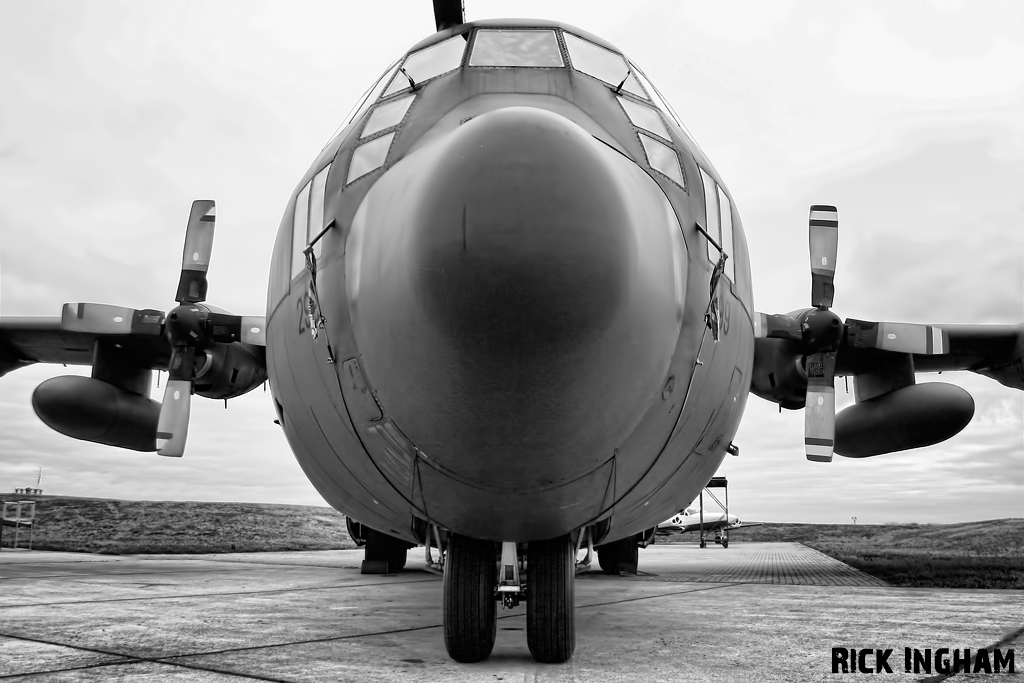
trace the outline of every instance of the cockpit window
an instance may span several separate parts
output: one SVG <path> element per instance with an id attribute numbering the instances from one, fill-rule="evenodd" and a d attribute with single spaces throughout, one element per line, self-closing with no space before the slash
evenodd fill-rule
<path id="1" fill-rule="evenodd" d="M 382 96 L 386 97 L 411 87 L 410 80 L 417 85 L 421 83 L 459 67 L 461 63 L 466 43 L 466 36 L 461 34 L 408 55 Z"/>
<path id="2" fill-rule="evenodd" d="M 411 94 L 400 98 L 384 102 L 377 107 L 369 117 L 360 137 L 364 138 L 401 123 L 416 96 Z"/>
<path id="3" fill-rule="evenodd" d="M 566 32 L 563 34 L 568 52 L 574 69 L 603 81 L 614 87 L 620 87 L 625 91 L 638 97 L 646 99 L 642 89 L 622 56 Z"/>
<path id="4" fill-rule="evenodd" d="M 398 64 L 398 60 L 392 64 L 376 82 L 364 93 L 362 97 L 346 116 L 338 128 L 333 134 L 325 147 L 333 141 L 349 123 L 359 118 L 366 110 L 371 105 L 375 102 L 383 89 L 391 79 L 393 75 L 397 70 Z"/>
<path id="5" fill-rule="evenodd" d="M 476 34 L 471 56 L 468 66 L 511 67 L 563 67 L 564 63 L 554 30 L 515 30 L 479 29 Z"/>
<path id="6" fill-rule="evenodd" d="M 642 132 L 639 135 L 651 167 L 667 176 L 681 186 L 686 189 L 683 177 L 675 150 L 652 137 Z"/>
<path id="7" fill-rule="evenodd" d="M 682 125 L 675 113 L 665 100 L 661 97 L 660 93 L 653 85 L 641 70 L 631 63 L 632 71 L 647 92 L 652 102 L 669 117 L 674 120 L 677 124 Z"/>
<path id="8" fill-rule="evenodd" d="M 632 71 L 649 95 L 651 100 L 665 115 L 673 120 L 682 130 L 689 139 L 700 149 L 700 146 L 675 111 L 668 102 L 640 69 L 636 65 L 631 63 Z"/>
<path id="9" fill-rule="evenodd" d="M 647 106 L 636 103 L 620 97 L 619 101 L 633 125 L 651 132 L 664 138 L 667 140 L 671 140 L 669 133 L 659 114 L 653 109 Z"/>
<path id="10" fill-rule="evenodd" d="M 384 164 L 392 142 L 396 133 L 390 133 L 362 144 L 354 150 L 346 181 L 346 185 L 380 167 Z"/>

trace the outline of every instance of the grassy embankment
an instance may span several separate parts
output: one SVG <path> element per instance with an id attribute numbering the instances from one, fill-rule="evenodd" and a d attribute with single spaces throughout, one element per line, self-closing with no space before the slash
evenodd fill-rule
<path id="1" fill-rule="evenodd" d="M 959 588 L 1005 588 L 1024 589 L 1024 519 L 1004 519 L 952 524 L 891 524 L 881 525 L 779 524 L 767 523 L 763 526 L 737 530 L 730 535 L 730 544 L 746 542 L 799 542 L 896 586 Z M 696 534 L 670 535 L 658 542 L 691 541 Z"/>
<path id="2" fill-rule="evenodd" d="M 0 494 L 2 500 L 37 499 L 36 549 L 121 554 L 146 553 L 205 553 L 335 549 L 355 547 L 346 533 L 344 516 L 325 507 L 234 503 L 127 501 L 51 496 L 31 497 Z M 804 544 L 897 586 L 968 588 L 1024 588 L 1024 518 L 953 524 L 928 524 L 848 525 L 771 523 L 733 532 L 729 543 L 790 541 Z M 696 534 L 659 536 L 658 543 L 696 542 Z M 5 546 L 10 547 L 14 529 L 5 529 Z"/>
<path id="3" fill-rule="evenodd" d="M 37 520 L 33 547 L 37 549 L 114 554 L 159 553 L 208 553 L 335 549 L 356 547 L 347 534 L 344 516 L 328 507 L 242 503 L 131 501 L 52 496 L 16 496 L 12 494 L 0 494 L 3 500 L 37 500 Z M 8 527 L 4 532 L 4 546 L 10 548 L 15 531 Z M 27 543 L 27 531 L 21 531 L 23 548 Z"/>

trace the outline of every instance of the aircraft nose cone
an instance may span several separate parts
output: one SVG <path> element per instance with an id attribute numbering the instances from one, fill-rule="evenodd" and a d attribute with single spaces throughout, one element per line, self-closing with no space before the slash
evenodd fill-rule
<path id="1" fill-rule="evenodd" d="M 418 298 L 438 330 L 469 354 L 513 361 L 561 355 L 594 339 L 607 328 L 628 293 L 637 263 L 636 236 L 629 231 L 627 209 L 590 141 L 579 137 L 586 134 L 561 117 L 536 109 L 513 109 L 494 112 L 467 123 L 436 168 L 421 210 L 426 221 L 411 237 Z"/>
<path id="2" fill-rule="evenodd" d="M 480 115 L 400 162 L 376 183 L 354 218 L 346 258 L 346 281 L 355 334 L 367 375 L 383 407 L 413 442 L 433 461 L 466 481 L 504 490 L 543 489 L 583 476 L 610 458 L 661 389 L 678 336 L 685 278 L 685 258 L 678 224 L 660 188 L 633 163 L 560 115 L 520 106 Z"/>

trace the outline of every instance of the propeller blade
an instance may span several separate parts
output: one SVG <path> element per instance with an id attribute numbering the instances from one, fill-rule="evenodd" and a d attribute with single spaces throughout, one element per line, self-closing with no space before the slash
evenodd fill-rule
<path id="1" fill-rule="evenodd" d="M 758 313 L 754 319 L 754 334 L 756 338 L 777 338 L 801 341 L 803 334 L 802 325 L 798 320 L 789 316 Z"/>
<path id="2" fill-rule="evenodd" d="M 923 355 L 942 355 L 950 352 L 949 333 L 937 326 L 908 323 L 874 322 L 849 319 L 846 321 L 847 331 L 846 340 L 848 345 L 855 348 L 876 348 L 887 351 Z"/>
<path id="3" fill-rule="evenodd" d="M 266 319 L 262 316 L 239 316 L 230 314 L 210 312 L 207 317 L 208 331 L 209 337 L 213 342 L 228 343 L 239 341 L 243 343 L 262 346 L 266 346 L 265 331 Z"/>
<path id="4" fill-rule="evenodd" d="M 832 306 L 834 295 L 834 277 L 838 244 L 838 213 L 836 207 L 829 205 L 811 205 L 809 217 L 809 233 L 810 263 L 812 279 L 811 305 L 817 308 L 828 308 Z"/>
<path id="5" fill-rule="evenodd" d="M 195 348 L 189 347 L 179 347 L 174 350 L 168 370 L 169 376 L 159 414 L 156 441 L 158 454 L 171 457 L 179 457 L 183 455 L 187 436 L 190 414 L 190 407 L 193 384 Z"/>
<path id="6" fill-rule="evenodd" d="M 447 28 L 459 25 L 465 22 L 463 4 L 463 0 L 433 0 L 433 6 L 435 18 L 436 30 L 441 31 Z"/>
<path id="7" fill-rule="evenodd" d="M 182 268 L 175 300 L 180 303 L 196 303 L 205 301 L 208 287 L 207 276 L 212 250 L 215 226 L 215 202 L 211 200 L 195 200 L 192 205 L 186 233 L 182 262 Z"/>
<path id="8" fill-rule="evenodd" d="M 157 450 L 160 455 L 171 457 L 181 457 L 184 452 L 189 423 L 192 388 L 192 382 L 181 380 L 168 380 L 159 414 L 156 440 Z"/>
<path id="9" fill-rule="evenodd" d="M 822 462 L 830 462 L 833 456 L 835 425 L 835 400 L 834 377 L 836 352 L 825 352 L 811 355 L 807 360 L 808 385 L 805 404 L 805 453 L 808 460 Z"/>
<path id="10" fill-rule="evenodd" d="M 164 313 L 154 309 L 139 310 L 107 304 L 85 303 L 67 303 L 63 305 L 61 326 L 64 331 L 97 334 L 127 335 L 132 334 L 149 334 L 158 335 L 162 333 L 162 326 L 164 319 Z"/>
<path id="11" fill-rule="evenodd" d="M 241 340 L 243 343 L 260 346 L 266 346 L 266 320 L 265 316 L 241 316 Z"/>

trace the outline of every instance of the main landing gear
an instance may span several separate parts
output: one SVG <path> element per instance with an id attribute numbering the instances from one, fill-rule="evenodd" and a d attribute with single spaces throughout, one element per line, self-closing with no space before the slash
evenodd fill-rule
<path id="1" fill-rule="evenodd" d="M 383 574 L 399 572 L 406 565 L 407 549 L 414 547 L 414 544 L 378 531 L 347 518 L 346 519 L 347 528 L 350 538 L 358 545 L 364 547 L 364 559 L 361 566 L 361 574 Z"/>
<path id="2" fill-rule="evenodd" d="M 515 543 L 502 544 L 502 576 L 499 584 L 498 568 L 499 562 L 498 546 L 493 542 L 476 540 L 454 534 L 449 538 L 444 568 L 444 629 L 446 650 L 458 662 L 475 662 L 485 660 L 492 651 L 496 634 L 497 602 L 512 606 L 524 599 L 527 603 L 527 638 L 529 649 L 538 662 L 557 663 L 569 661 L 575 648 L 574 608 L 575 548 L 569 536 L 543 541 L 531 541 L 527 548 L 526 581 L 518 570 L 519 564 Z"/>
<path id="3" fill-rule="evenodd" d="M 639 552 L 638 539 L 635 535 L 617 541 L 596 547 L 598 562 L 603 572 L 607 574 L 636 574 L 638 570 L 638 560 Z"/>

